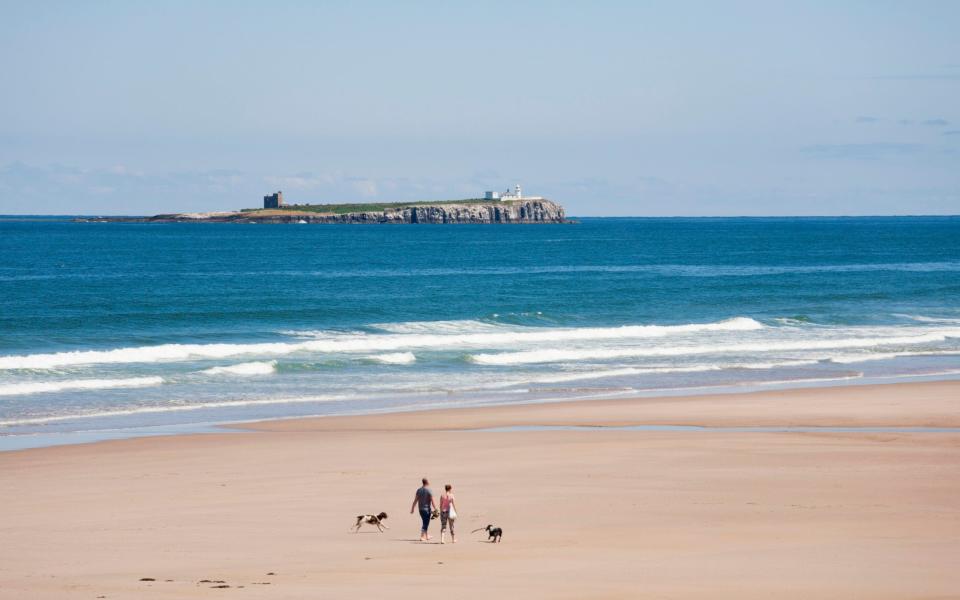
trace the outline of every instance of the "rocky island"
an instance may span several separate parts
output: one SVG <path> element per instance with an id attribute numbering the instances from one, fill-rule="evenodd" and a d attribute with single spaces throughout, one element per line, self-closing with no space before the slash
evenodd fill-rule
<path id="1" fill-rule="evenodd" d="M 222 212 L 208 212 L 161 214 L 149 217 L 102 217 L 81 219 L 90 222 L 136 222 L 151 223 L 186 222 L 278 223 L 407 224 L 531 224 L 568 222 L 562 206 L 542 197 L 500 197 L 479 199 L 401 203 L 353 204 L 318 204 L 284 205 L 281 192 L 264 197 L 264 208 Z"/>

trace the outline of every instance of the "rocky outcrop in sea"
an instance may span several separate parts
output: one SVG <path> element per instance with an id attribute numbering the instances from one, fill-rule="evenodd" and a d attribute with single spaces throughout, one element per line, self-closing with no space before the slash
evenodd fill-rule
<path id="1" fill-rule="evenodd" d="M 355 224 L 518 224 L 567 223 L 563 207 L 549 200 L 520 200 L 504 202 L 413 205 L 400 208 L 388 208 L 383 210 L 354 212 L 340 214 L 304 211 L 294 209 L 284 210 L 164 214 L 148 217 L 110 217 L 82 219 L 88 221 L 161 222 L 226 222 L 249 223 L 332 223 Z"/>

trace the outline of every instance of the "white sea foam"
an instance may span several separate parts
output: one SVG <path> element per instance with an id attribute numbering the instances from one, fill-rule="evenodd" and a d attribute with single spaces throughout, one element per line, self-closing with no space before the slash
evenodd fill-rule
<path id="1" fill-rule="evenodd" d="M 688 373 L 723 370 L 721 367 L 711 365 L 707 366 L 683 367 L 653 367 L 649 368 L 631 367 L 612 369 L 602 369 L 589 372 L 559 374 L 537 378 L 527 379 L 522 383 L 559 383 L 584 380 L 600 379 L 633 375 L 673 373 Z"/>
<path id="2" fill-rule="evenodd" d="M 209 368 L 201 371 L 202 374 L 213 375 L 259 376 L 260 375 L 268 375 L 275 372 L 277 361 L 274 360 L 270 361 L 258 361 L 226 366 Z"/>
<path id="3" fill-rule="evenodd" d="M 402 352 L 400 353 L 392 353 L 368 356 L 367 359 L 385 364 L 393 364 L 397 365 L 402 364 L 410 364 L 416 361 L 416 358 L 414 354 L 410 352 Z"/>
<path id="4" fill-rule="evenodd" d="M 915 352 L 873 353 L 843 354 L 843 355 L 829 357 L 830 362 L 841 364 L 846 364 L 898 358 L 905 357 L 929 356 L 933 357 L 938 356 L 947 356 L 960 354 L 960 351 L 942 350 L 934 350 L 930 351 Z"/>
<path id="5" fill-rule="evenodd" d="M 861 353 L 859 354 L 849 354 L 836 356 L 832 356 L 827 359 L 830 362 L 838 364 L 850 364 L 863 362 L 892 359 L 905 355 L 902 353 Z"/>
<path id="6" fill-rule="evenodd" d="M 661 347 L 559 349 L 544 349 L 514 352 L 473 354 L 469 357 L 472 362 L 485 365 L 511 365 L 588 360 L 604 360 L 622 358 L 652 356 L 678 356 L 750 352 L 797 351 L 828 349 L 861 348 L 896 345 L 912 345 L 942 341 L 960 334 L 960 329 L 952 329 L 913 336 L 827 339 L 807 339 L 791 341 L 766 341 L 762 342 Z"/>
<path id="7" fill-rule="evenodd" d="M 761 370 L 818 364 L 819 360 L 784 360 L 786 361 L 766 362 L 721 363 L 689 366 L 668 366 L 628 367 L 608 369 L 598 369 L 589 371 L 568 373 L 560 373 L 539 377 L 526 377 L 487 385 L 480 389 L 502 388 L 531 384 L 545 384 L 584 380 L 600 379 L 636 375 L 648 375 L 690 373 L 695 373 L 730 370 Z"/>
<path id="8" fill-rule="evenodd" d="M 786 326 L 795 327 L 808 325 L 808 322 L 802 319 L 793 318 L 787 317 L 781 317 L 779 318 L 774 318 L 773 321 L 781 325 Z"/>
<path id="9" fill-rule="evenodd" d="M 864 374 L 860 372 L 854 372 L 847 375 L 843 375 L 824 377 L 801 378 L 777 380 L 770 380 L 755 382 L 740 382 L 731 385 L 744 386 L 755 386 L 760 385 L 764 386 L 773 385 L 792 385 L 800 383 L 806 384 L 813 383 L 858 379 L 863 378 Z M 732 384 L 724 384 L 723 388 Z"/>
<path id="10" fill-rule="evenodd" d="M 11 396 L 74 390 L 94 390 L 101 389 L 147 387 L 162 384 L 164 380 L 160 377 L 139 377 L 135 378 L 113 379 L 89 379 L 17 383 L 0 385 L 0 396 Z"/>
<path id="11" fill-rule="evenodd" d="M 132 347 L 101 351 L 82 351 L 0 357 L 0 369 L 47 369 L 65 366 L 89 364 L 108 364 L 147 363 L 196 359 L 217 359 L 249 354 L 272 355 L 291 353 L 293 344 L 277 343 L 262 343 L 258 344 L 168 344 L 152 346 Z"/>
<path id="12" fill-rule="evenodd" d="M 809 360 L 791 360 L 768 362 L 734 363 L 724 366 L 723 369 L 765 370 L 788 367 L 805 366 L 814 365 L 821 361 L 810 358 Z"/>
<path id="13" fill-rule="evenodd" d="M 208 402 L 192 404 L 177 404 L 161 406 L 144 406 L 113 410 L 21 418 L 17 419 L 0 420 L 0 427 L 4 427 L 41 424 L 86 419 L 120 417 L 136 415 L 194 411 L 206 409 L 215 409 L 290 404 L 340 402 L 356 399 L 356 396 L 308 396 L 292 398 L 277 398 Z"/>
<path id="14" fill-rule="evenodd" d="M 0 356 L 0 369 L 46 369 L 72 365 L 97 364 L 144 363 L 225 358 L 246 355 L 275 356 L 303 352 L 328 353 L 346 353 L 388 351 L 412 348 L 493 347 L 552 342 L 653 338 L 702 332 L 763 330 L 764 325 L 750 318 L 738 317 L 718 322 L 669 326 L 646 325 L 599 328 L 528 328 L 489 333 L 431 334 L 344 335 L 291 343 L 221 344 L 169 344 L 150 346 L 121 348 L 113 350 L 82 351 L 12 356 Z"/>

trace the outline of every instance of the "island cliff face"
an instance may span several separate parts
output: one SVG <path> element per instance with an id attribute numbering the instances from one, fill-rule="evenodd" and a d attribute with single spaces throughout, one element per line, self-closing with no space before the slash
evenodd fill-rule
<path id="1" fill-rule="evenodd" d="M 545 200 L 503 203 L 455 204 L 419 206 L 371 212 L 356 212 L 337 215 L 327 215 L 319 214 L 313 219 L 319 222 L 344 223 L 454 224 L 529 223 L 565 223 L 564 209 L 555 203 Z"/>
<path id="2" fill-rule="evenodd" d="M 398 208 L 337 214 L 292 209 L 227 212 L 165 214 L 141 218 L 108 218 L 88 219 L 95 221 L 170 222 L 306 223 L 385 224 L 516 224 L 567 223 L 563 207 L 549 200 L 516 200 L 518 201 L 414 205 Z"/>

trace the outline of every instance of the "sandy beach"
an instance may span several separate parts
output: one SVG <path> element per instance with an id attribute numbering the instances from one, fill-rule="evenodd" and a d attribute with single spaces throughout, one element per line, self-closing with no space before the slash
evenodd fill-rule
<path id="1" fill-rule="evenodd" d="M 469 431 L 516 426 L 692 425 L 710 427 L 960 427 L 960 381 L 791 390 L 741 394 L 511 406 L 265 422 L 226 433 L 138 439 L 0 453 L 0 598 L 410 598 L 446 594 L 462 598 L 951 598 L 960 590 L 960 434 L 953 432 L 801 432 L 574 430 Z M 418 543 L 418 517 L 408 514 L 414 492 L 424 474 L 438 494 L 445 482 L 453 483 L 460 508 L 457 544 Z M 389 531 L 348 531 L 357 514 L 387 511 Z M 504 528 L 503 543 L 494 546 L 472 530 L 491 523 Z"/>

